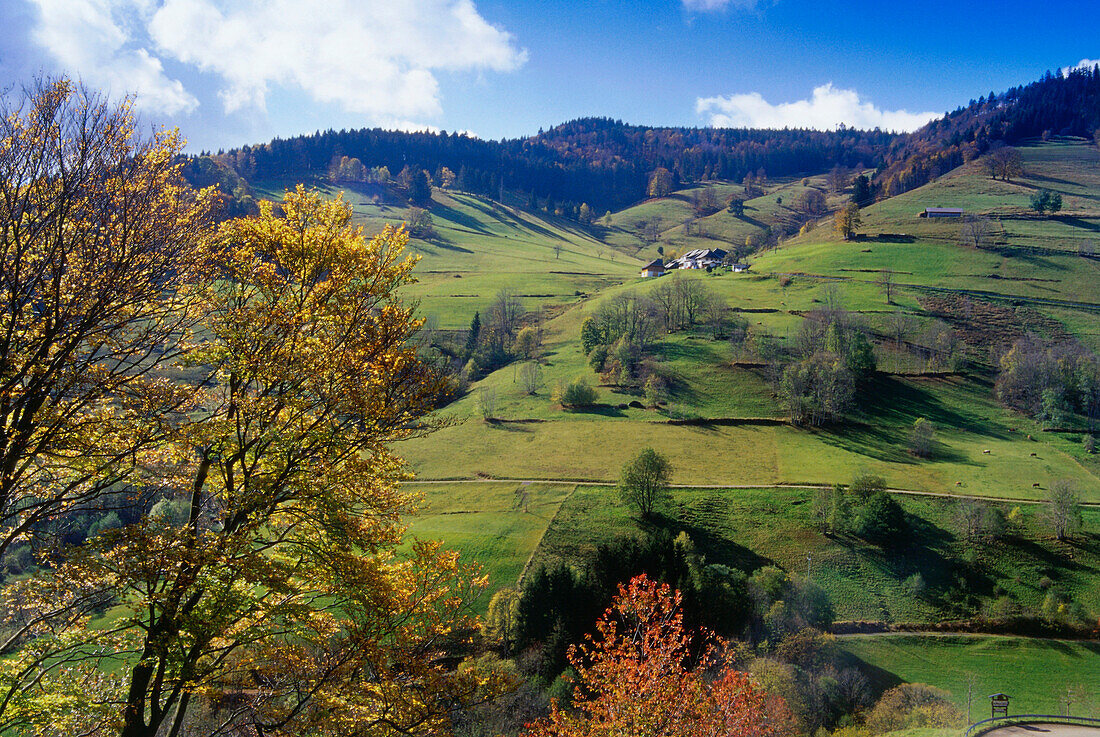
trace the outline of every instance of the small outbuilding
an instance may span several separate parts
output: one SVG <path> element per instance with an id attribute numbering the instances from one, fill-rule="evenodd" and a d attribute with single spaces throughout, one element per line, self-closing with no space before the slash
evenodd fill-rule
<path id="1" fill-rule="evenodd" d="M 660 259 L 655 259 L 655 260 L 644 266 L 641 271 L 641 277 L 658 277 L 664 275 L 666 271 L 663 261 Z"/>
<path id="2" fill-rule="evenodd" d="M 730 265 L 730 270 L 735 273 L 740 273 L 746 271 L 750 268 L 750 265 L 745 263 L 734 263 Z"/>
<path id="3" fill-rule="evenodd" d="M 926 218 L 961 217 L 964 213 L 963 208 L 930 207 L 918 214 L 918 217 Z"/>

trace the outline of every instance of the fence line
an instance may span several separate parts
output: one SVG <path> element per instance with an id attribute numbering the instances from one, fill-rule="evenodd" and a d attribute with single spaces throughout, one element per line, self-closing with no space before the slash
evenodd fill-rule
<path id="1" fill-rule="evenodd" d="M 1100 729 L 1100 719 L 1096 718 L 1059 715 L 1033 714 L 1021 714 L 1004 717 L 995 717 L 979 721 L 971 725 L 965 732 L 963 737 L 968 737 L 988 730 L 982 725 L 991 725 L 995 722 L 1002 723 L 995 726 L 1000 726 L 1018 723 L 1042 721 L 1042 722 L 1078 724 L 1085 726 L 1094 726 Z"/>

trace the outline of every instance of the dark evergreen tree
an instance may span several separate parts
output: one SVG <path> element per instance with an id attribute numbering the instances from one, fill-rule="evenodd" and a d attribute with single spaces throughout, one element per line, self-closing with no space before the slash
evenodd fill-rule
<path id="1" fill-rule="evenodd" d="M 873 199 L 873 193 L 870 181 L 866 175 L 861 174 L 855 178 L 853 185 L 853 192 L 851 198 L 852 202 L 862 207 L 872 203 Z"/>
<path id="2" fill-rule="evenodd" d="M 481 323 L 479 311 L 475 311 L 475 314 L 471 322 L 466 341 L 465 346 L 467 353 L 471 353 L 475 351 L 479 342 L 481 327 Z"/>

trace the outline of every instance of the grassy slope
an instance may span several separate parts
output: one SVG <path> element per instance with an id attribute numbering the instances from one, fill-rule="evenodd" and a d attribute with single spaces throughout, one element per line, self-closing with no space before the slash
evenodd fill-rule
<path id="1" fill-rule="evenodd" d="M 526 308 L 575 303 L 583 293 L 592 293 L 636 274 L 642 262 L 614 249 L 596 238 L 595 233 L 571 221 L 498 204 L 481 197 L 436 189 L 429 210 L 438 236 L 430 240 L 410 239 L 410 252 L 421 258 L 415 274 L 419 282 L 404 289 L 404 296 L 420 301 L 420 313 L 445 330 L 467 328 L 475 311 L 484 311 L 495 294 L 505 288 L 522 297 Z M 394 191 L 380 186 L 354 185 L 321 187 L 331 197 L 341 193 L 353 207 L 355 220 L 369 234 L 378 232 L 386 225 L 400 225 L 407 217 L 408 207 Z M 281 198 L 282 184 L 268 183 L 257 187 L 258 194 L 271 199 Z"/>
<path id="2" fill-rule="evenodd" d="M 1073 476 L 1091 501 L 1100 500 L 1096 463 L 1084 457 L 1076 440 L 1042 435 L 1033 424 L 994 405 L 987 382 L 885 378 L 876 388 L 876 401 L 856 430 L 807 432 L 784 427 L 677 427 L 657 422 L 654 411 L 615 407 L 632 397 L 601 387 L 602 407 L 593 412 L 564 413 L 548 403 L 550 384 L 582 374 L 592 379 L 576 340 L 580 324 L 599 298 L 568 299 L 568 282 L 559 297 L 576 306 L 548 323 L 543 389 L 533 398 L 521 394 L 509 367 L 483 380 L 497 392 L 500 417 L 542 421 L 487 425 L 478 419 L 472 395 L 443 410 L 445 415 L 468 421 L 401 448 L 423 477 L 614 478 L 621 463 L 647 444 L 672 456 L 680 483 L 759 483 L 845 480 L 860 467 L 883 473 L 892 485 L 939 491 L 960 490 L 971 494 L 1038 498 L 1051 478 Z M 897 308 L 924 320 L 913 289 L 901 288 L 894 305 L 884 305 L 873 274 L 884 266 L 899 272 L 900 282 L 992 291 L 1003 295 L 1096 301 L 1097 264 L 1070 254 L 1092 226 L 1091 203 L 1100 181 L 1089 168 L 1096 152 L 1076 144 L 1025 149 L 1030 178 L 1015 184 L 992 183 L 966 168 L 922 189 L 864 210 L 867 233 L 909 233 L 913 241 L 840 243 L 821 228 L 755 260 L 756 275 L 687 275 L 703 280 L 756 325 L 782 337 L 797 330 L 799 312 L 820 304 L 824 287 L 817 280 L 797 278 L 785 286 L 774 275 L 794 271 L 840 277 L 843 302 L 877 327 Z M 920 621 L 973 614 L 989 604 L 996 586 L 1029 607 L 1037 607 L 1043 595 L 1036 582 L 1047 575 L 1095 611 L 1100 611 L 1098 513 L 1088 511 L 1090 535 L 1074 547 L 1055 545 L 1040 531 L 1031 506 L 1023 506 L 1029 528 L 1019 539 L 975 548 L 955 539 L 951 502 L 904 497 L 903 506 L 920 518 L 924 542 L 902 556 L 886 556 L 858 542 L 827 539 L 810 527 L 808 492 L 793 490 L 677 490 L 676 526 L 688 529 L 712 558 L 752 566 L 770 562 L 801 571 L 809 553 L 812 575 L 833 594 L 841 617 Z M 546 515 L 521 515 L 511 508 L 516 484 L 423 486 L 430 498 L 458 505 L 452 514 L 433 507 L 413 524 L 416 533 L 440 537 L 488 565 L 494 588 L 514 579 L 539 541 L 535 559 L 569 557 L 613 535 L 636 528 L 609 488 L 558 486 L 547 489 Z M 1006 673 L 1016 662 L 1024 676 L 988 687 L 1028 694 L 1036 708 L 1053 708 L 1057 692 L 1082 669 L 1096 668 L 1096 649 L 1003 638 L 882 637 L 845 639 L 847 650 L 874 667 L 885 685 L 900 680 L 937 682 L 965 700 L 965 671 Z M 767 383 L 753 371 L 729 366 L 723 346 L 693 335 L 663 338 L 655 352 L 682 381 L 671 399 L 698 416 L 777 416 Z M 958 224 L 916 220 L 916 211 L 940 203 L 1000 215 L 1009 244 L 1061 249 L 1067 255 L 966 251 L 953 244 Z M 660 214 L 666 250 L 715 245 L 684 237 L 679 223 L 689 206 L 683 195 L 615 213 L 611 230 L 600 233 L 610 245 L 643 261 L 653 256 L 631 224 Z M 597 259 L 585 292 L 602 296 L 655 286 L 629 276 L 622 257 Z M 933 461 L 916 461 L 900 450 L 906 429 L 917 416 L 933 417 L 940 429 L 940 454 Z M 1068 217 L 1035 221 L 1022 211 L 1034 185 L 1063 191 Z M 1087 342 L 1100 343 L 1096 314 L 1069 307 L 1039 308 Z M 443 275 L 422 292 L 457 315 L 463 304 L 431 289 L 460 282 L 449 274 L 453 253 L 427 255 L 424 265 Z M 755 225 L 722 212 L 708 218 L 706 233 L 732 240 L 744 237 Z M 914 597 L 901 582 L 918 569 L 929 578 L 929 591 Z M 537 269 L 523 274 L 521 293 L 549 293 Z M 495 277 L 468 271 L 462 278 L 487 280 L 469 293 L 491 294 Z M 971 595 L 958 595 L 959 576 L 971 575 Z M 750 206 L 760 212 L 779 195 L 773 191 Z"/>
<path id="3" fill-rule="evenodd" d="M 505 477 L 613 479 L 621 463 L 647 443 L 672 456 L 681 483 L 843 482 L 861 467 L 885 474 L 892 485 L 910 489 L 1038 498 L 1051 479 L 1064 476 L 1076 479 L 1090 499 L 1100 500 L 1097 461 L 1082 454 L 1079 438 L 1050 437 L 1024 418 L 995 406 L 988 382 L 970 379 L 932 380 L 893 378 L 878 382 L 859 425 L 843 431 L 798 431 L 783 427 L 669 427 L 655 411 L 618 407 L 638 397 L 601 387 L 601 407 L 589 412 L 565 413 L 549 404 L 549 388 L 557 381 L 582 376 L 599 381 L 586 365 L 577 337 L 581 321 L 596 308 L 599 300 L 623 291 L 653 289 L 658 282 L 608 275 L 622 284 L 605 287 L 595 299 L 577 299 L 574 307 L 548 323 L 543 388 L 535 397 L 522 394 L 512 366 L 487 377 L 480 384 L 495 389 L 500 417 L 545 422 L 489 426 L 475 419 L 404 448 L 415 468 L 427 478 L 469 478 L 479 473 Z M 958 223 L 931 222 L 913 217 L 924 205 L 961 203 L 967 207 L 1023 207 L 1028 186 L 1079 176 L 1081 184 L 1063 184 L 1067 206 L 1082 210 L 1100 182 L 1089 167 L 1098 154 L 1084 145 L 1057 144 L 1025 149 L 1025 161 L 1032 178 L 1018 185 L 993 182 L 968 167 L 926 187 L 864 210 L 869 231 L 895 233 L 910 229 L 914 243 L 863 242 L 843 244 L 820 229 L 756 260 L 757 274 L 683 274 L 682 278 L 700 279 L 759 328 L 785 339 L 797 333 L 801 312 L 821 305 L 827 283 L 800 277 L 786 284 L 775 273 L 797 271 L 843 277 L 834 284 L 845 305 L 882 331 L 895 310 L 910 311 L 919 327 L 931 320 L 919 307 L 917 290 L 902 288 L 888 306 L 874 283 L 876 270 L 886 265 L 899 273 L 899 281 L 998 290 L 1010 295 L 1081 299 L 1095 291 L 1098 263 L 1072 255 L 1035 257 L 970 251 L 953 244 Z M 675 381 L 670 399 L 679 414 L 703 417 L 780 417 L 782 413 L 760 371 L 731 366 L 729 348 L 700 336 L 678 335 L 660 339 L 654 354 Z M 618 231 L 657 213 L 670 222 L 690 212 L 688 193 L 649 201 L 613 216 Z M 909 427 L 920 415 L 933 419 L 940 429 L 940 453 L 931 461 L 917 461 L 902 450 Z M 1100 332 L 1100 316 L 1077 308 L 1040 308 L 1086 340 Z M 996 272 L 1045 273 L 1050 282 L 1022 282 L 966 276 Z M 443 411 L 453 418 L 474 418 L 478 415 L 473 394 Z M 753 206 L 763 207 L 784 192 L 785 203 L 796 197 L 800 181 L 779 185 Z M 732 185 L 711 184 L 723 195 L 738 189 Z M 543 275 L 525 274 L 520 283 L 536 283 Z M 733 218 L 723 211 L 711 218 Z"/>
<path id="4" fill-rule="evenodd" d="M 1021 148 L 1026 175 L 1010 183 L 991 180 L 974 164 L 967 165 L 930 184 L 866 208 L 861 213 L 866 240 L 843 243 L 825 227 L 789 241 L 782 250 L 758 257 L 753 268 L 763 272 L 800 272 L 874 281 L 877 272 L 885 267 L 898 272 L 898 282 L 985 291 L 1012 296 L 1059 299 L 1100 303 L 1096 285 L 1100 276 L 1100 261 L 1076 256 L 1081 241 L 1100 241 L 1100 150 L 1083 142 L 1063 142 Z M 961 206 L 968 212 L 993 217 L 997 238 L 1008 248 L 978 251 L 957 246 L 958 219 L 922 219 L 915 216 L 927 206 Z M 1028 199 L 1039 187 L 1062 193 L 1064 204 L 1062 214 L 1040 218 L 1028 211 Z M 851 270 L 868 270 L 861 275 Z M 1038 247 L 1045 252 L 1029 252 Z"/>
<path id="5" fill-rule="evenodd" d="M 480 563 L 489 579 L 489 592 L 514 585 L 564 499 L 574 490 L 574 484 L 514 484 L 489 482 L 481 484 L 452 484 L 409 485 L 410 490 L 423 496 L 423 504 L 419 512 L 408 519 L 411 535 L 419 538 L 444 540 L 449 548 L 459 551 L 463 559 Z M 488 602 L 486 596 L 480 603 L 483 611 Z"/>
<path id="6" fill-rule="evenodd" d="M 1022 529 L 1004 540 L 974 544 L 957 537 L 956 504 L 948 500 L 901 497 L 901 503 L 914 521 L 911 545 L 889 554 L 856 539 L 827 537 L 814 527 L 810 491 L 789 489 L 675 489 L 674 504 L 661 524 L 674 534 L 686 530 L 709 561 L 750 569 L 770 564 L 805 575 L 809 555 L 811 577 L 831 594 L 839 619 L 902 622 L 929 622 L 974 616 L 1003 592 L 1022 606 L 1037 612 L 1045 595 L 1038 582 L 1044 576 L 1100 616 L 1100 510 L 1091 509 L 1086 512 L 1086 532 L 1069 544 L 1052 541 L 1032 505 L 1021 505 Z M 536 553 L 536 561 L 580 561 L 599 545 L 620 535 L 639 534 L 640 525 L 618 499 L 613 487 L 580 487 L 563 506 Z M 915 595 L 902 583 L 918 571 L 925 578 L 925 590 Z"/>
<path id="7" fill-rule="evenodd" d="M 972 685 L 973 701 L 972 720 L 989 717 L 989 693 L 1004 692 L 1011 696 L 1010 713 L 1063 714 L 1067 690 L 1074 694 L 1070 714 L 1094 717 L 1100 702 L 1095 676 L 1100 672 L 1100 643 L 1000 637 L 898 635 L 841 637 L 842 648 L 861 663 L 879 687 L 888 687 L 900 682 L 931 683 L 950 692 L 954 703 L 966 713 L 968 686 Z"/>

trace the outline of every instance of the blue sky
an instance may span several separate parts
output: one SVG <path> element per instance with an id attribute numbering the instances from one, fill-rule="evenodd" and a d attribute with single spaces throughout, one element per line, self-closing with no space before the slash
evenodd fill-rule
<path id="1" fill-rule="evenodd" d="M 226 148 L 319 129 L 373 126 L 467 131 L 485 138 L 519 137 L 576 117 L 599 115 L 644 125 L 702 125 L 834 127 L 838 124 L 906 130 L 980 95 L 1037 79 L 1043 72 L 1100 57 L 1100 17 L 1084 3 L 999 1 L 894 3 L 859 0 L 669 0 L 564 2 L 513 0 L 0 0 L 0 85 L 17 85 L 37 73 L 67 73 L 114 95 L 134 94 L 146 122 L 180 126 L 193 150 Z"/>

